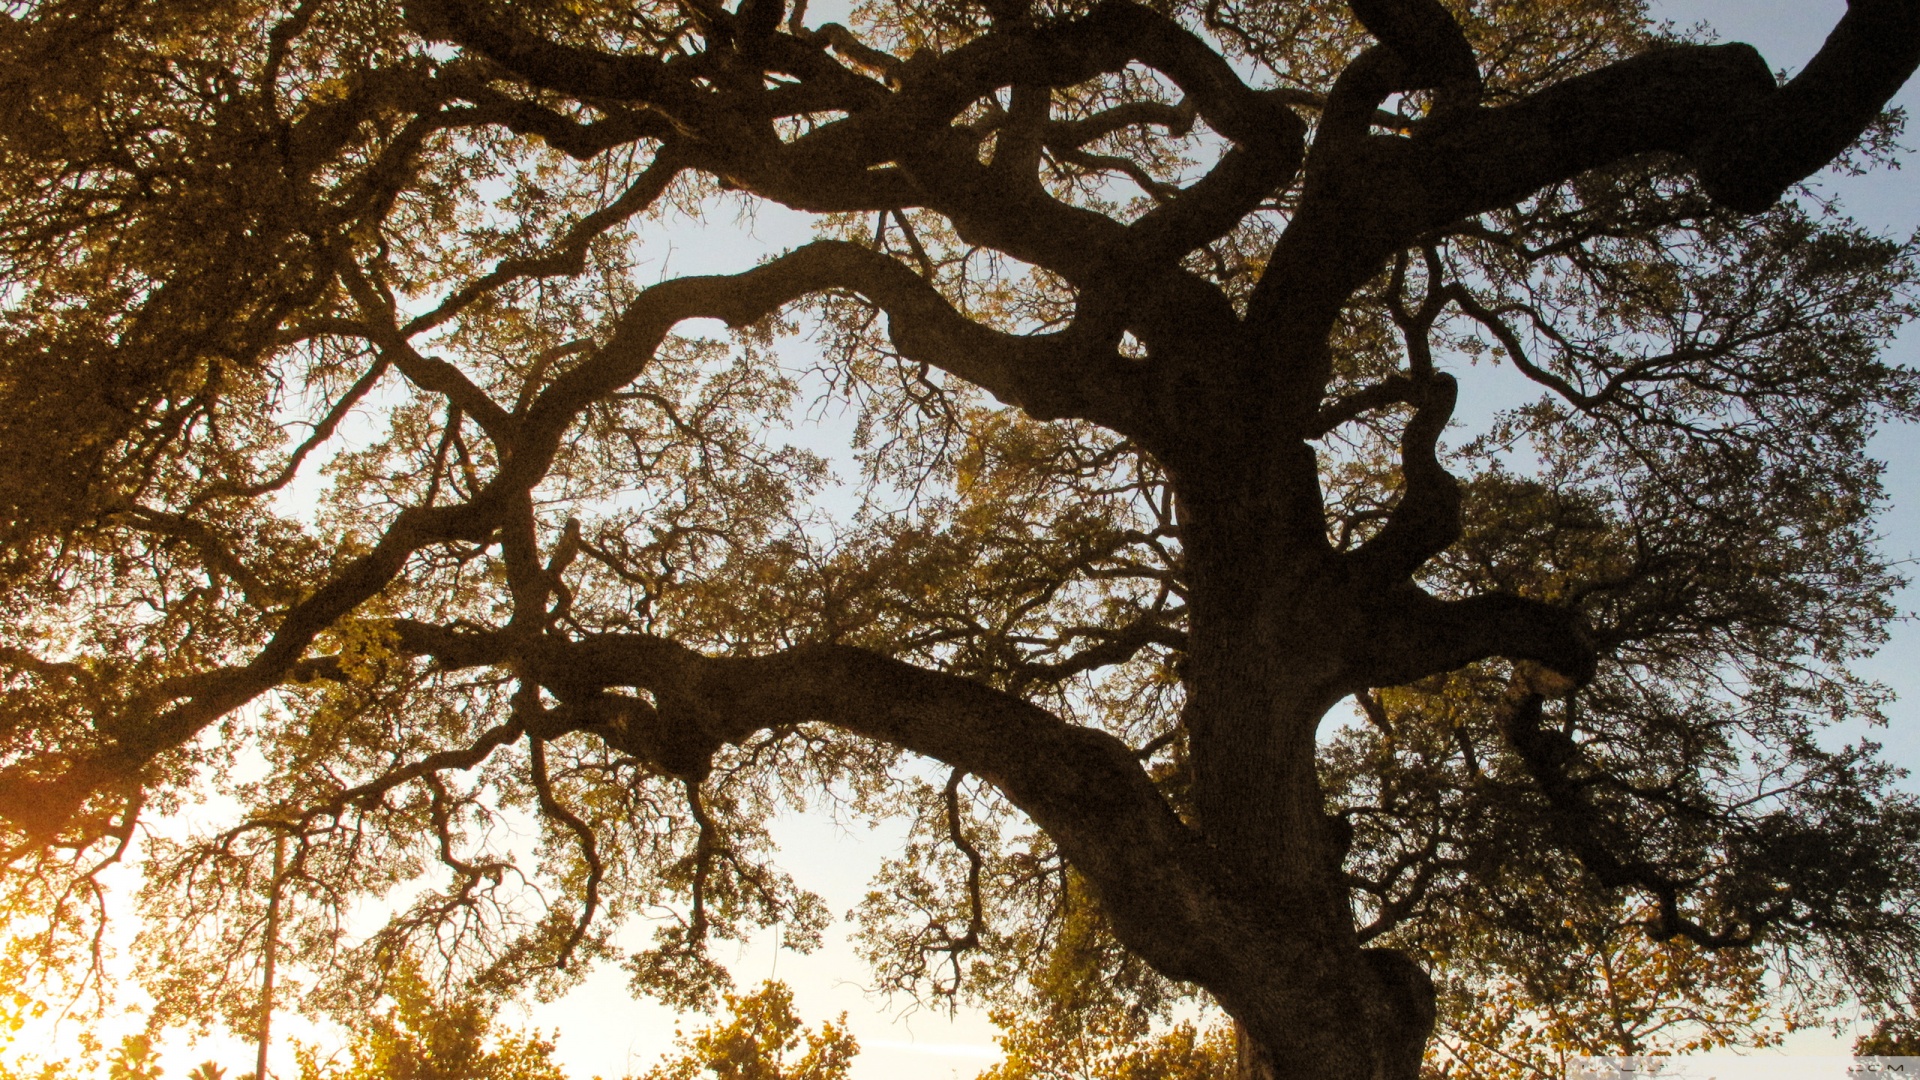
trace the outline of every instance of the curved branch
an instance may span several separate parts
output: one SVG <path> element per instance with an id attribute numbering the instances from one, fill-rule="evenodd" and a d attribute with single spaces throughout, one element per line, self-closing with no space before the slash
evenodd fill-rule
<path id="1" fill-rule="evenodd" d="M 1455 283 L 1447 287 L 1446 294 L 1466 314 L 1494 335 L 1517 368 L 1531 380 L 1549 388 L 1576 407 L 1585 410 L 1599 404 L 1605 397 L 1586 394 L 1561 377 L 1536 365 L 1530 358 L 1518 335 L 1497 312 L 1480 303 L 1464 285 Z"/>
<path id="2" fill-rule="evenodd" d="M 1920 63 L 1920 1 L 1856 0 L 1820 52 L 1786 88 L 1778 87 L 1765 60 L 1748 45 L 1680 46 L 1657 49 L 1560 82 L 1505 107 L 1455 110 L 1440 124 L 1419 126 L 1413 138 L 1365 134 L 1381 94 L 1407 81 L 1401 56 L 1363 56 L 1340 78 L 1309 161 L 1301 209 L 1278 243 L 1248 308 L 1250 322 L 1275 343 L 1322 340 L 1348 297 L 1389 257 L 1421 236 L 1506 205 L 1596 168 L 1649 152 L 1682 155 L 1697 167 L 1707 195 L 1725 207 L 1754 214 L 1772 205 L 1790 186 L 1819 170 L 1858 137 Z M 1294 376 L 1302 395 L 1318 394 L 1328 374 L 1323 356 L 1306 354 Z M 1382 3 L 1382 9 L 1425 5 L 1428 0 Z"/>
<path id="3" fill-rule="evenodd" d="M 889 156 L 934 125 L 946 124 L 983 95 L 1013 84 L 1064 87 L 1138 63 L 1165 74 L 1213 129 L 1240 145 L 1256 145 L 1285 137 L 1289 113 L 1279 102 L 1247 85 L 1218 52 L 1173 19 L 1127 0 L 1104 0 L 1083 17 L 1038 28 L 1000 27 L 942 56 L 925 56 L 900 68 L 900 89 L 879 106 L 807 137 L 819 145 L 861 143 L 871 155 Z"/>
<path id="4" fill-rule="evenodd" d="M 1292 87 L 1280 87 L 1263 91 L 1275 100 L 1290 107 L 1304 108 L 1325 113 L 1333 104 L 1327 95 Z M 1421 120 L 1375 107 L 1369 119 L 1371 126 L 1397 132 L 1409 132 L 1419 129 Z"/>
<path id="5" fill-rule="evenodd" d="M 604 864 L 599 854 L 596 835 L 590 826 L 557 800 L 552 790 L 546 760 L 544 739 L 529 732 L 530 779 L 543 814 L 567 828 L 575 837 L 582 858 L 588 868 L 579 918 L 560 951 L 555 966 L 563 971 L 583 939 L 598 909 L 600 885 L 604 877 Z"/>
<path id="6" fill-rule="evenodd" d="M 1084 417 L 1125 432 L 1139 427 L 1146 390 L 1137 366 L 1073 328 L 1056 334 L 1024 336 L 1000 333 L 965 318 L 934 286 L 891 257 L 849 242 L 819 241 L 739 275 L 685 278 L 655 285 L 634 302 L 608 345 L 556 378 L 528 412 L 529 427 L 543 434 L 568 421 L 579 408 L 631 380 L 673 324 L 689 318 L 714 317 L 736 326 L 747 325 L 810 293 L 836 288 L 857 291 L 889 314 L 889 334 L 902 354 L 963 378 L 1041 419 Z"/>
<path id="7" fill-rule="evenodd" d="M 1170 809 L 1130 748 L 1107 733 L 1069 724 L 1023 699 L 960 677 L 931 671 L 862 649 L 830 644 L 808 645 L 761 657 L 708 657 L 664 639 L 642 635 L 604 635 L 575 640 L 518 637 L 506 632 L 466 634 L 441 630 L 418 636 L 415 645 L 437 636 L 450 648 L 433 654 L 443 665 L 509 652 L 512 664 L 571 708 L 600 709 L 616 687 L 642 687 L 657 705 L 626 715 L 624 748 L 678 746 L 679 761 L 650 763 L 695 788 L 706 758 L 767 728 L 820 723 L 922 755 L 991 783 L 1045 832 L 1090 885 L 1122 941 L 1170 979 L 1203 980 L 1218 1001 L 1263 1036 L 1327 1013 L 1326 994 L 1272 980 L 1275 965 L 1336 964 L 1339 947 L 1306 930 L 1321 896 L 1305 883 L 1243 880 Z"/>
<path id="8" fill-rule="evenodd" d="M 431 41 L 444 41 L 460 45 L 543 87 L 579 97 L 660 106 L 672 112 L 699 113 L 708 96 L 697 89 L 690 79 L 668 72 L 668 64 L 655 57 L 611 54 L 549 41 L 495 16 L 481 0 L 411 0 L 403 5 L 404 16 L 415 31 Z"/>
<path id="9" fill-rule="evenodd" d="M 757 90 L 696 90 L 694 78 L 718 63 L 707 54 L 669 61 L 612 54 L 548 41 L 493 15 L 473 0 L 414 0 L 407 9 L 416 29 L 430 37 L 457 42 L 534 85 L 588 100 L 642 103 L 672 117 L 701 147 L 687 162 L 791 207 L 823 211 L 931 206 L 953 219 L 962 236 L 1064 274 L 1079 284 L 1130 281 L 1142 265 L 1164 266 L 1222 234 L 1298 168 L 1305 127 L 1278 97 L 1251 89 L 1216 51 L 1174 20 L 1126 0 L 1106 0 L 1083 17 L 1042 26 L 1003 25 L 944 55 L 923 53 L 891 70 L 892 92 L 820 59 L 826 42 L 774 33 L 767 46 L 792 52 L 802 83 L 791 91 L 807 100 L 777 101 Z M 961 112 L 999 88 L 1018 85 L 1039 93 L 1122 70 L 1134 62 L 1161 72 L 1185 93 L 1185 103 L 1167 120 L 1197 114 L 1238 145 L 1207 177 L 1129 231 L 1109 218 L 1046 198 L 1034 177 L 990 179 L 974 155 L 975 138 L 950 125 Z M 849 115 L 785 144 L 747 118 L 840 108 Z M 495 101 L 522 126 L 584 139 L 573 122 Z M 818 100 L 808 86 L 848 79 L 860 85 Z M 1104 123 L 1138 118 L 1126 111 L 1067 137 L 1089 136 Z M 462 88 L 464 97 L 490 98 L 484 88 Z M 806 56 L 827 66 L 816 72 L 800 61 Z"/>
<path id="10" fill-rule="evenodd" d="M 135 782 L 157 757 L 186 743 L 210 724 L 283 682 L 318 674 L 318 668 L 300 663 L 314 639 L 394 581 L 413 553 L 438 542 L 486 540 L 493 534 L 518 493 L 522 495 L 543 476 L 556 451 L 565 423 L 544 430 L 516 431 L 510 461 L 467 503 L 441 507 L 409 506 L 397 514 L 371 550 L 351 560 L 320 587 L 289 608 L 276 629 L 248 662 L 169 680 L 107 708 L 125 719 L 118 736 L 91 754 L 67 759 L 56 774 L 18 766 L 0 770 L 0 816 L 26 833 L 30 844 L 52 843 L 97 792 Z M 441 361 L 445 367 L 465 383 L 465 376 Z"/>
<path id="11" fill-rule="evenodd" d="M 1696 156 L 1708 191 L 1724 204 L 1747 213 L 1763 210 L 1794 184 L 1825 167 L 1855 141 L 1920 65 L 1920 4 L 1912 0 L 1849 0 L 1848 10 L 1819 51 L 1793 80 L 1720 130 Z"/>
<path id="12" fill-rule="evenodd" d="M 488 86 L 484 81 L 457 72 L 447 77 L 448 88 L 454 95 L 473 103 L 468 119 L 476 124 L 497 124 L 521 135 L 535 136 L 579 161 L 587 160 L 615 146 L 647 138 L 664 140 L 674 134 L 674 126 L 659 113 L 608 106 L 600 119 L 587 122 L 577 121 L 534 103 L 521 100 Z"/>
<path id="13" fill-rule="evenodd" d="M 1442 224 L 1506 203 L 1591 168 L 1640 153 L 1663 151 L 1685 155 L 1697 165 L 1706 191 L 1717 203 L 1751 214 L 1770 207 L 1788 188 L 1826 166 L 1864 131 L 1920 63 L 1920 4 L 1910 0 L 1854 0 L 1833 33 L 1804 70 L 1784 87 L 1777 87 L 1766 62 L 1749 45 L 1687 46 L 1655 50 L 1551 87 L 1510 106 L 1481 113 L 1422 143 L 1407 164 L 1421 176 L 1430 201 L 1424 224 Z"/>
<path id="14" fill-rule="evenodd" d="M 803 42 L 823 49 L 829 48 L 853 63 L 891 79 L 903 63 L 900 58 L 861 42 L 853 32 L 840 23 L 830 22 L 810 31 L 790 21 L 789 32 Z"/>
<path id="15" fill-rule="evenodd" d="M 1164 614 L 1159 617 L 1144 615 L 1135 621 L 1111 630 L 1082 627 L 1071 628 L 1061 637 L 1086 636 L 1099 638 L 1097 643 L 1053 661 L 1023 661 L 1014 670 L 1021 677 L 1058 682 L 1084 672 L 1127 662 L 1152 644 L 1175 650 L 1184 650 L 1187 643 L 1186 634 L 1172 627 Z"/>
<path id="16" fill-rule="evenodd" d="M 327 801 L 310 805 L 302 810 L 298 828 L 303 830 L 314 818 L 322 816 L 337 817 L 350 805 L 374 805 L 391 790 L 415 779 L 433 780 L 441 772 L 452 770 L 469 770 L 481 764 L 497 749 L 518 739 L 524 733 L 518 721 L 514 720 L 490 728 L 482 732 L 467 745 L 435 752 L 393 769 L 372 780 L 340 791 Z"/>
<path id="17" fill-rule="evenodd" d="M 585 268 L 587 250 L 591 242 L 609 229 L 651 206 L 679 173 L 683 165 L 678 156 L 664 147 L 654 160 L 614 202 L 581 218 L 568 229 L 565 235 L 544 254 L 503 259 L 492 270 L 459 289 L 432 310 L 410 320 L 400 331 L 408 339 L 443 323 L 481 297 L 504 284 L 526 277 L 573 276 Z"/>
<path id="18" fill-rule="evenodd" d="M 1378 594 L 1364 609 L 1364 635 L 1350 655 L 1355 685 L 1361 688 L 1404 685 L 1493 657 L 1538 663 L 1578 684 L 1594 676 L 1596 652 L 1582 617 L 1573 610 L 1514 595 L 1486 594 L 1458 600 L 1442 600 L 1412 585 Z"/>
<path id="19" fill-rule="evenodd" d="M 1145 193 L 1160 203 L 1166 203 L 1181 192 L 1177 185 L 1155 179 L 1146 169 L 1133 160 L 1120 155 L 1097 154 L 1073 146 L 1052 151 L 1058 160 L 1093 173 L 1118 173 L 1124 175 Z"/>
<path id="20" fill-rule="evenodd" d="M 457 366 L 445 360 L 417 352 L 399 323 L 397 309 L 391 298 L 375 287 L 356 264 L 349 262 L 342 266 L 341 277 L 367 321 L 363 323 L 367 338 L 379 348 L 380 355 L 420 389 L 443 395 L 476 421 L 497 444 L 506 445 L 515 427 L 513 418 Z"/>
<path id="21" fill-rule="evenodd" d="M 1198 111 L 1194 103 L 1184 99 L 1180 103 L 1171 105 L 1153 101 L 1131 101 L 1105 109 L 1079 120 L 1050 121 L 1045 128 L 1044 141 L 1050 149 L 1060 150 L 1082 147 L 1089 143 L 1130 127 L 1154 125 L 1162 128 L 1172 135 L 1183 136 L 1189 133 Z"/>
<path id="22" fill-rule="evenodd" d="M 955 848 L 960 851 L 968 862 L 967 885 L 969 916 L 966 931 L 957 938 L 945 932 L 946 942 L 938 948 L 947 953 L 953 972 L 955 989 L 959 987 L 961 980 L 960 960 L 963 953 L 978 948 L 987 928 L 982 893 L 982 877 L 984 859 L 979 849 L 964 835 L 960 805 L 960 783 L 966 774 L 962 770 L 952 769 L 944 789 L 944 797 L 948 835 Z"/>
<path id="23" fill-rule="evenodd" d="M 281 469 L 270 478 L 251 485 L 237 486 L 224 482 L 217 482 L 195 497 L 190 505 L 197 506 L 216 498 L 252 498 L 282 489 L 291 481 L 313 450 L 331 439 L 340 424 L 377 384 L 391 366 L 391 360 L 382 353 L 359 379 L 355 381 L 313 429 L 309 436 L 297 446 Z"/>
<path id="24" fill-rule="evenodd" d="M 770 727 L 815 723 L 829 725 L 944 762 L 993 784 L 1050 836 L 1101 896 L 1124 938 L 1171 978 L 1191 978 L 1204 970 L 1217 993 L 1261 993 L 1276 952 L 1310 947 L 1287 933 L 1288 895 L 1242 896 L 1208 846 L 1173 814 L 1128 746 L 1108 734 L 1066 723 L 1029 702 L 960 677 L 937 673 L 854 647 L 818 643 L 763 657 L 708 657 L 666 640 L 642 635 L 603 635 L 570 642 L 549 638 L 515 641 L 506 632 L 470 633 L 407 623 L 396 628 L 403 650 L 429 656 L 446 668 L 511 661 L 570 708 L 585 712 L 618 707 L 610 688 L 642 687 L 658 704 L 631 712 L 609 729 L 624 730 L 623 750 L 667 750 L 673 759 L 651 758 L 651 764 L 694 785 L 712 753 Z"/>
<path id="25" fill-rule="evenodd" d="M 1458 483 L 1438 460 L 1438 441 L 1452 415 L 1457 395 L 1457 383 L 1451 376 L 1438 372 L 1418 382 L 1417 409 L 1401 438 L 1404 491 L 1379 531 L 1348 557 L 1357 577 L 1388 588 L 1406 580 L 1431 558 L 1453 544 L 1461 532 L 1461 500 Z"/>
<path id="26" fill-rule="evenodd" d="M 1470 104 L 1480 95 L 1481 77 L 1476 58 L 1456 18 L 1437 0 L 1350 0 L 1349 6 L 1371 35 L 1393 50 L 1410 77 L 1407 89 L 1440 89 L 1443 108 Z"/>
<path id="27" fill-rule="evenodd" d="M 468 414 L 478 410 L 491 415 L 490 428 L 509 450 L 499 470 L 469 503 L 444 507 L 411 507 L 400 511 L 379 542 L 302 602 L 292 606 L 272 636 L 249 663 L 177 679 L 125 705 L 132 712 L 154 716 L 129 736 L 88 757 L 70 762 L 55 776 L 11 771 L 0 797 L 0 813 L 37 838 L 50 838 L 68 823 L 93 793 L 138 775 L 155 757 L 189 740 L 208 724 L 285 680 L 317 635 L 391 583 L 413 553 L 435 542 L 489 539 L 515 505 L 544 477 L 579 411 L 638 376 L 672 327 L 684 319 L 712 317 L 743 326 L 808 293 L 831 288 L 855 288 L 888 312 L 895 342 L 902 352 L 967 379 L 1041 418 L 1078 415 L 1126 432 L 1142 424 L 1143 374 L 1117 353 L 1072 331 L 1033 338 L 998 333 L 964 318 L 932 286 L 893 259 L 856 245 L 823 240 L 741 275 L 676 279 L 649 288 L 627 309 L 608 343 L 556 377 L 520 416 L 510 417 L 453 365 L 414 354 L 403 339 L 392 344 L 393 364 L 426 388 L 451 394 Z M 359 300 L 390 314 L 391 308 L 364 278 L 354 277 Z M 369 328 L 376 340 L 397 338 L 398 329 Z"/>
<path id="28" fill-rule="evenodd" d="M 1416 392 L 1416 383 L 1402 375 L 1394 375 L 1355 391 L 1345 394 L 1322 407 L 1306 430 L 1305 438 L 1319 438 L 1332 433 L 1343 425 L 1369 412 L 1399 404 L 1411 403 Z"/>
<path id="29" fill-rule="evenodd" d="M 261 576 L 246 564 L 226 541 L 207 523 L 189 515 L 168 512 L 135 504 L 124 511 L 124 519 L 132 528 L 181 540 L 194 550 L 210 573 L 216 573 L 239 585 L 248 602 L 260 608 L 290 600 L 289 590 Z"/>
<path id="30" fill-rule="evenodd" d="M 439 540 L 483 538 L 490 530 L 497 501 L 485 492 L 472 503 L 444 508 L 411 507 L 400 512 L 372 550 L 348 563 L 339 573 L 304 600 L 290 608 L 277 629 L 248 663 L 172 680 L 119 705 L 126 718 L 144 718 L 126 725 L 122 735 L 92 754 L 67 760 L 60 772 L 50 775 L 21 766 L 0 770 L 0 816 L 27 834 L 30 844 L 51 844 L 95 793 L 134 782 L 156 757 L 187 742 L 211 723 L 284 681 L 315 638 L 390 583 L 415 551 Z"/>

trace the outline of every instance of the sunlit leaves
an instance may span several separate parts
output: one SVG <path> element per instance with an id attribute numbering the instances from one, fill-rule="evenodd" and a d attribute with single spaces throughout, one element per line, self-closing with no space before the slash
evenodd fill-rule
<path id="1" fill-rule="evenodd" d="M 494 1016 L 498 1003 L 476 994 L 449 993 L 426 982 L 410 959 L 401 957 L 396 975 L 388 983 L 389 1005 L 357 1023 L 345 1048 L 326 1054 L 321 1047 L 297 1047 L 299 1080 L 563 1080 L 566 1075 L 553 1060 L 554 1044 L 537 1033 L 498 1030 Z"/>
<path id="2" fill-rule="evenodd" d="M 1144 1040 L 1138 1033 L 1076 1030 L 1054 1017 L 1036 1021 L 1004 1012 L 996 1016 L 1005 1029 L 999 1040 L 1007 1059 L 980 1075 L 983 1080 L 1222 1080 L 1234 1074 L 1235 1054 L 1232 1030 L 1223 1024 L 1203 1030 L 1186 1021 L 1155 1037 Z"/>
<path id="3" fill-rule="evenodd" d="M 639 1076 L 636 1080 L 697 1080 L 708 1075 L 717 1080 L 843 1080 L 860 1048 L 846 1026 L 846 1017 L 822 1023 L 818 1032 L 803 1024 L 793 1008 L 793 995 L 783 982 L 768 981 L 751 994 L 725 996 L 726 1018 L 689 1035 L 680 1033 L 675 1041 L 680 1051 Z"/>

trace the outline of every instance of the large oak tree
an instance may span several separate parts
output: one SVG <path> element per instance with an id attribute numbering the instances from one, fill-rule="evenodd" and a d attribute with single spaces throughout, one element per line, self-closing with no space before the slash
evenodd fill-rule
<path id="1" fill-rule="evenodd" d="M 1467 958 L 1513 972 L 1579 943 L 1572 911 L 1628 912 L 1652 940 L 1755 955 L 1796 986 L 1895 1008 L 1920 959 L 1920 811 L 1866 746 L 1836 749 L 1819 728 L 1876 711 L 1880 694 L 1845 667 L 1879 637 L 1894 578 L 1874 549 L 1874 425 L 1916 411 L 1914 375 L 1877 355 L 1914 303 L 1913 249 L 1862 231 L 1795 185 L 1835 162 L 1870 165 L 1898 127 L 1882 110 L 1920 61 L 1920 1 L 1853 0 L 1817 57 L 1783 83 L 1751 47 L 1673 38 L 1633 0 L 876 1 L 845 27 L 776 1 L 42 0 L 0 15 L 0 505 L 4 510 L 0 819 L 20 948 L 85 948 L 100 869 L 131 848 L 145 818 L 195 803 L 210 831 L 148 838 L 146 903 L 167 957 L 152 973 L 163 1008 L 245 1014 L 264 910 L 330 1002 L 364 1001 L 393 957 L 420 954 L 496 989 L 560 978 L 614 952 L 612 928 L 639 914 L 659 920 L 655 945 L 625 958 L 640 988 L 696 1004 L 725 980 L 707 945 L 780 921 L 793 948 L 818 939 L 822 905 L 771 862 L 771 816 L 809 801 L 918 823 L 866 906 L 862 940 L 888 985 L 933 994 L 1034 985 L 1145 1009 L 1197 986 L 1234 1018 L 1248 1078 L 1413 1078 L 1435 1027 L 1434 970 Z M 819 239 L 725 276 L 662 276 L 639 237 L 661 215 L 746 212 L 762 200 L 819 216 Z M 809 405 L 854 409 L 858 511 L 810 512 L 828 473 L 781 425 Z M 1516 407 L 1455 425 L 1464 382 L 1495 376 Z M 802 376 L 775 349 L 794 330 L 812 334 L 819 362 Z M 369 894 L 396 905 L 377 931 L 354 936 L 348 914 Z M 293 493 L 324 464 L 331 482 L 317 505 Z"/>

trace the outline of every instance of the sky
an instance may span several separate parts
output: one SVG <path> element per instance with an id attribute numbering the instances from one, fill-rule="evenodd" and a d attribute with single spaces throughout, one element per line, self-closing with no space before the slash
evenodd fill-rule
<path id="1" fill-rule="evenodd" d="M 811 957 L 780 953 L 770 933 L 727 957 L 742 988 L 776 976 L 793 986 L 798 1011 L 810 1024 L 845 1012 L 863 1050 L 854 1067 L 855 1080 L 941 1080 L 970 1077 L 997 1059 L 992 1027 L 983 1014 L 966 1009 L 953 1016 L 868 995 L 866 968 L 853 954 L 842 924 L 829 932 L 826 946 Z M 543 1030 L 557 1039 L 560 1060 L 577 1079 L 642 1071 L 670 1048 L 677 1017 L 663 1006 L 629 997 L 624 974 L 615 967 L 595 973 L 565 998 L 502 1017 Z M 1776 68 L 1798 69 L 1845 9 L 1844 0 L 1654 0 L 1655 14 L 1684 25 L 1706 21 L 1725 39 L 1754 43 Z M 788 817 L 776 829 L 798 883 L 821 894 L 834 912 L 845 913 L 858 904 L 881 857 L 897 848 L 902 826 L 848 830 L 818 815 Z M 743 270 L 761 254 L 805 239 L 805 218 L 769 207 L 736 229 L 671 228 L 657 243 L 660 276 Z M 1901 693 L 1885 729 L 1864 733 L 1884 744 L 1893 759 L 1920 772 L 1920 624 L 1907 620 L 1895 625 L 1890 642 L 1861 669 Z M 1784 1050 L 1742 1058 L 1711 1054 L 1688 1062 L 1681 1075 L 1729 1080 L 1807 1080 L 1844 1074 L 1847 1039 L 1816 1032 L 1791 1036 Z M 1887 464 L 1889 502 L 1884 521 L 1884 551 L 1897 560 L 1920 554 L 1920 429 L 1905 427 L 1884 432 L 1872 449 Z M 1902 235 L 1920 228 L 1920 195 L 1913 172 L 1828 181 L 1862 223 Z M 239 1040 L 215 1037 L 194 1046 L 178 1036 L 164 1045 L 165 1060 L 176 1073 L 209 1056 L 227 1064 L 232 1075 L 251 1067 L 251 1051 Z M 1909 331 L 1896 346 L 1896 358 L 1920 365 L 1920 332 Z M 312 1040 L 329 1035 L 289 1016 L 278 1030 Z M 275 1049 L 276 1074 L 292 1075 L 292 1058 L 284 1043 Z M 1920 587 L 1909 587 L 1900 598 L 1902 610 L 1920 609 Z M 810 22 L 838 18 L 831 4 L 814 3 Z M 1920 89 L 1910 85 L 1899 100 L 1920 114 Z M 637 946 L 647 930 L 635 927 L 627 932 Z"/>

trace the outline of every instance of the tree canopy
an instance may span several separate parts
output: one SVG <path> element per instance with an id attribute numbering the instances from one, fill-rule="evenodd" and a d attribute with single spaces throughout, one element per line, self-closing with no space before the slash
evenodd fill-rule
<path id="1" fill-rule="evenodd" d="M 1914 241 L 1877 235 L 1797 185 L 1820 170 L 1884 161 L 1901 121 L 1884 107 L 1920 62 L 1917 0 L 1854 0 L 1814 60 L 1783 82 L 1752 47 L 1690 40 L 1630 0 L 869 0 L 835 23 L 778 0 L 169 0 L 39 0 L 0 13 L 0 850 L 14 964 L 83 965 L 98 939 L 102 870 L 137 851 L 158 1017 L 251 1023 L 267 911 L 311 1008 L 366 1011 L 406 957 L 478 994 L 559 993 L 590 964 L 620 962 L 639 993 L 700 1007 L 732 985 L 712 946 L 779 924 L 786 948 L 811 948 L 835 914 L 779 863 L 768 824 L 788 807 L 911 821 L 910 839 L 855 914 L 882 987 L 1134 1032 L 1199 994 L 1232 1016 L 1241 1076 L 1412 1079 L 1441 1022 L 1459 1047 L 1488 988 L 1514 984 L 1547 1012 L 1617 985 L 1556 974 L 1555 957 L 1638 958 L 1636 1013 L 1602 1036 L 1634 1045 L 1659 1029 L 1663 995 L 1705 1002 L 1707 1038 L 1766 1037 L 1752 1001 L 1853 1002 L 1895 1017 L 1920 976 L 1920 808 L 1872 747 L 1822 736 L 1837 721 L 1878 718 L 1885 694 L 1848 668 L 1881 640 L 1897 576 L 1874 545 L 1880 469 L 1864 449 L 1877 424 L 1920 415 L 1920 385 L 1881 349 L 1916 309 Z M 648 231 L 773 204 L 815 216 L 815 239 L 720 275 L 666 274 Z M 820 414 L 851 417 L 838 470 L 799 430 Z M 1222 1052 L 1189 1027 L 1155 1053 L 1214 1069 Z M 647 919 L 653 943 L 625 951 L 614 931 Z"/>

